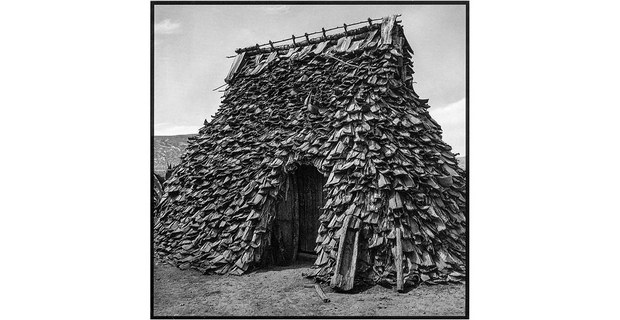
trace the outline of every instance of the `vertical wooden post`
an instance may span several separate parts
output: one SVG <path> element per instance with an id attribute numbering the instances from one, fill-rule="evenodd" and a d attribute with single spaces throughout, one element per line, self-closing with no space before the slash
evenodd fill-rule
<path id="1" fill-rule="evenodd" d="M 339 244 L 338 253 L 336 260 L 336 264 L 330 285 L 333 288 L 345 291 L 351 290 L 353 288 L 356 268 L 359 240 L 359 230 L 349 229 L 351 219 L 358 219 L 347 214 L 345 218 L 342 226 Z"/>
<path id="2" fill-rule="evenodd" d="M 396 245 L 395 256 L 394 256 L 396 272 L 397 277 L 396 282 L 396 289 L 399 293 L 404 291 L 403 272 L 403 263 L 402 250 L 401 229 L 397 225 L 396 230 Z"/>
<path id="3" fill-rule="evenodd" d="M 345 279 L 346 283 L 342 290 L 350 290 L 353 288 L 356 269 L 357 263 L 357 259 L 359 243 L 359 230 L 355 231 L 353 246 L 353 250 L 351 256 L 351 264 L 349 270 L 346 271 L 346 275 Z"/>
<path id="4" fill-rule="evenodd" d="M 331 280 L 330 285 L 333 288 L 339 287 L 341 280 L 342 276 L 339 271 L 340 271 L 342 260 L 343 252 L 345 244 L 346 232 L 346 227 L 348 224 L 350 216 L 346 216 L 343 223 L 342 229 L 340 236 L 338 250 L 336 260 L 336 264 L 334 269 L 334 273 Z"/>
<path id="5" fill-rule="evenodd" d="M 394 43 L 397 50 L 402 54 L 403 52 L 403 36 L 401 35 L 402 31 L 398 28 L 397 32 L 394 32 Z M 401 56 L 397 58 L 399 69 L 398 68 L 401 78 L 403 82 L 406 80 L 407 73 L 406 75 L 406 70 L 404 62 L 404 58 L 405 57 Z"/>
<path id="6" fill-rule="evenodd" d="M 293 259 L 297 259 L 299 248 L 299 203 L 298 205 L 299 197 L 298 184 L 296 180 L 296 173 L 288 176 L 288 182 L 292 185 L 291 195 L 292 197 L 291 201 L 292 205 L 291 204 L 292 215 L 293 243 L 292 243 L 294 251 Z"/>

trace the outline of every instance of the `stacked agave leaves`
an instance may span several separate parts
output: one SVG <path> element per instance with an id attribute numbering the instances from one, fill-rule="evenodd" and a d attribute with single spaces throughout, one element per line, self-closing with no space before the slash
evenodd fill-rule
<path id="1" fill-rule="evenodd" d="M 207 273 L 240 275 L 263 265 L 272 244 L 271 233 L 278 206 L 286 192 L 287 177 L 301 165 L 312 165 L 328 180 L 323 187 L 326 200 L 321 212 L 315 251 L 318 256 L 308 276 L 333 282 L 338 264 L 353 265 L 354 279 L 395 283 L 398 276 L 406 282 L 442 283 L 462 280 L 465 272 L 465 173 L 459 167 L 450 146 L 441 140 L 441 128 L 429 115 L 427 101 L 419 98 L 412 88 L 412 50 L 394 17 L 387 17 L 379 24 L 284 49 L 245 51 L 235 61 L 221 106 L 211 122 L 204 125 L 197 136 L 191 138 L 179 165 L 164 185 L 165 194 L 156 208 L 155 247 L 157 257 L 183 269 L 192 268 Z M 339 262 L 339 248 L 347 231 L 357 234 L 354 261 Z"/>
<path id="2" fill-rule="evenodd" d="M 152 201 L 154 205 L 157 205 L 160 201 L 163 195 L 163 187 L 161 181 L 161 179 L 157 174 L 153 173 L 152 176 L 153 187 L 152 194 Z"/>

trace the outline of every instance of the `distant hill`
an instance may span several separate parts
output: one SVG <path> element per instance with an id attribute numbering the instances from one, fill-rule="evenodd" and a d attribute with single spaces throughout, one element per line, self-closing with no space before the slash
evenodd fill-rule
<path id="1" fill-rule="evenodd" d="M 181 156 L 187 146 L 187 139 L 196 134 L 186 134 L 188 135 L 165 136 L 154 136 L 154 156 L 155 168 L 154 166 L 155 173 L 161 174 L 165 173 L 168 164 L 177 165 L 180 161 Z M 458 164 L 461 168 L 466 169 L 466 158 L 462 155 L 457 157 Z"/>
<path id="2" fill-rule="evenodd" d="M 180 161 L 181 156 L 187 146 L 187 139 L 195 134 L 189 134 L 187 135 L 165 136 L 154 136 L 154 172 L 160 174 L 165 173 L 168 164 L 177 165 Z"/>

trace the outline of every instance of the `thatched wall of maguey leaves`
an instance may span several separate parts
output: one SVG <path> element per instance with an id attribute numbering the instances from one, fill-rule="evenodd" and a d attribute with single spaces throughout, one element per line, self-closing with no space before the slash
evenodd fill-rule
<path id="1" fill-rule="evenodd" d="M 206 273 L 242 274 L 260 266 L 266 261 L 273 244 L 272 230 L 278 204 L 283 201 L 288 175 L 301 165 L 310 163 L 327 178 L 324 188 L 326 202 L 322 210 L 315 251 L 319 255 L 308 276 L 331 281 L 334 287 L 350 289 L 353 280 L 386 281 L 402 285 L 402 281 L 436 283 L 463 279 L 465 257 L 465 176 L 449 146 L 441 138 L 441 128 L 429 115 L 427 101 L 419 98 L 413 90 L 411 49 L 394 17 L 387 17 L 381 24 L 371 25 L 339 35 L 282 48 L 247 50 L 240 53 L 227 80 L 229 84 L 218 112 L 190 141 L 178 167 L 164 185 L 165 195 L 156 209 L 155 248 L 157 257 L 183 268 L 193 268 Z M 342 249 L 345 245 L 354 251 Z"/>

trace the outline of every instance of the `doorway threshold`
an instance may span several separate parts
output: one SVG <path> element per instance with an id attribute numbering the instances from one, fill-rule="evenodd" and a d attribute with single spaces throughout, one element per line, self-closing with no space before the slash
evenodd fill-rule
<path id="1" fill-rule="evenodd" d="M 304 252 L 298 252 L 297 256 L 297 260 L 311 260 L 313 261 L 317 259 L 318 255 L 316 254 Z"/>

